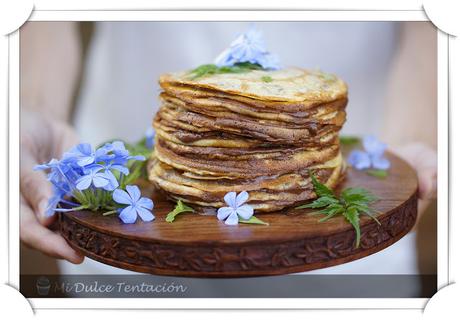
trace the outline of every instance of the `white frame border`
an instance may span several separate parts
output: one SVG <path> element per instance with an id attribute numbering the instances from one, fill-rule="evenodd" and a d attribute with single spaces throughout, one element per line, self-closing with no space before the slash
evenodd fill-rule
<path id="1" fill-rule="evenodd" d="M 32 13 L 29 21 L 108 21 L 112 20 L 123 21 L 292 21 L 429 21 L 423 10 L 363 10 L 292 11 L 288 10 L 272 11 L 200 11 L 196 10 L 176 11 L 67 11 L 38 10 Z M 19 289 L 19 215 L 10 213 L 19 211 L 19 31 L 9 36 L 9 171 L 9 284 Z M 87 299 L 81 298 L 42 298 L 28 299 L 35 309 L 66 309 L 70 308 L 115 309 L 214 309 L 229 308 L 228 299 L 181 299 L 181 306 L 177 307 L 177 299 L 125 298 L 116 299 L 104 298 Z M 263 299 L 239 299 L 232 299 L 232 305 L 242 309 L 378 309 L 386 308 L 397 309 L 423 309 L 428 299 L 424 298 L 406 299 L 333 299 L 311 298 L 295 299 L 291 298 Z M 438 212 L 448 212 L 448 148 L 448 36 L 438 30 L 438 187 Z M 449 270 L 449 215 L 438 215 L 437 245 L 438 249 L 438 289 L 450 283 Z"/>

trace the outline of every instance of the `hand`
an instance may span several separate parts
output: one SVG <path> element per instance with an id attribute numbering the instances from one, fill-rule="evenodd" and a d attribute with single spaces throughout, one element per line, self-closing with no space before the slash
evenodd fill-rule
<path id="1" fill-rule="evenodd" d="M 40 171 L 32 171 L 35 165 L 47 162 L 53 158 L 60 158 L 65 150 L 78 143 L 78 139 L 72 128 L 65 123 L 55 119 L 47 118 L 41 114 L 22 110 L 21 115 L 21 134 L 20 179 L 20 237 L 22 242 L 31 247 L 53 257 L 65 259 L 76 264 L 81 263 L 84 258 L 81 254 L 72 249 L 63 237 L 47 228 L 56 220 L 56 215 L 46 218 L 45 211 L 49 198 L 52 194 L 51 184 L 46 179 L 46 175 Z"/>
<path id="2" fill-rule="evenodd" d="M 404 146 L 395 148 L 393 151 L 405 160 L 416 170 L 418 178 L 418 195 L 419 199 L 418 206 L 418 220 L 433 199 L 436 199 L 437 193 L 437 155 L 436 151 L 425 145 L 420 143 L 414 143 Z"/>

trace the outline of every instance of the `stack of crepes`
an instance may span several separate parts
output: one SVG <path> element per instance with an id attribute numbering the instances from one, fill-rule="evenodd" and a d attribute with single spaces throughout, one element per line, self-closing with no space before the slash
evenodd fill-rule
<path id="1" fill-rule="evenodd" d="M 347 85 L 336 76 L 318 71 L 310 71 L 297 68 L 288 68 L 277 71 L 255 70 L 243 73 L 213 74 L 196 78 L 190 72 L 172 73 L 161 76 L 160 83 L 163 90 L 160 95 L 161 105 L 153 124 L 156 131 L 155 150 L 149 165 L 149 179 L 159 188 L 165 191 L 170 198 L 205 207 L 219 208 L 225 205 L 224 199 L 225 193 L 246 191 L 250 194 L 247 202 L 258 212 L 275 211 L 300 204 L 316 197 L 309 174 L 315 175 L 319 181 L 332 188 L 336 186 L 344 175 L 345 167 L 340 150 L 339 133 L 346 119 Z"/>

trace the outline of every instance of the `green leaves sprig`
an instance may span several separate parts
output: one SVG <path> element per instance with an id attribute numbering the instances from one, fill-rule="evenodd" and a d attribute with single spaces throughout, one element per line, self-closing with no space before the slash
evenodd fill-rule
<path id="1" fill-rule="evenodd" d="M 184 212 L 194 212 L 194 209 L 186 205 L 180 200 L 179 199 L 173 211 L 169 212 L 165 220 L 168 222 L 172 223 L 175 219 L 176 216 Z"/>
<path id="2" fill-rule="evenodd" d="M 253 70 L 263 70 L 262 66 L 255 64 L 247 62 L 237 63 L 235 65 L 231 66 L 218 67 L 217 65 L 213 64 L 205 64 L 198 67 L 190 71 L 191 77 L 191 81 L 196 79 L 204 76 L 217 74 L 236 73 L 244 73 L 249 72 Z"/>
<path id="3" fill-rule="evenodd" d="M 343 215 L 348 222 L 354 227 L 356 234 L 356 247 L 359 247 L 361 234 L 360 225 L 360 215 L 364 214 L 374 219 L 379 224 L 381 223 L 374 216 L 375 210 L 371 209 L 369 205 L 373 202 L 377 200 L 377 197 L 364 188 L 347 188 L 342 191 L 339 197 L 336 196 L 332 190 L 325 185 L 321 183 L 311 174 L 310 174 L 315 192 L 318 198 L 309 204 L 301 205 L 295 209 L 299 209 L 311 208 L 315 209 L 322 208 L 322 209 L 311 214 L 323 214 L 326 216 L 319 220 L 319 222 L 324 222 L 339 214 Z"/>

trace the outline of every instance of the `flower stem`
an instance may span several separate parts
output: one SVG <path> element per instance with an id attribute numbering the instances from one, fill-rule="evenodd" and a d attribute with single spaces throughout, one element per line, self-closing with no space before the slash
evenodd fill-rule
<path id="1" fill-rule="evenodd" d="M 60 212 L 68 212 L 81 210 L 90 208 L 86 205 L 81 205 L 83 206 L 80 206 L 68 209 L 62 208 L 57 208 L 53 211 Z"/>
<path id="2" fill-rule="evenodd" d="M 113 211 L 108 211 L 102 214 L 104 216 L 105 216 L 116 213 L 118 211 L 116 210 L 111 210 Z"/>

